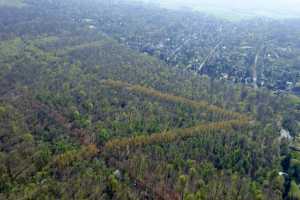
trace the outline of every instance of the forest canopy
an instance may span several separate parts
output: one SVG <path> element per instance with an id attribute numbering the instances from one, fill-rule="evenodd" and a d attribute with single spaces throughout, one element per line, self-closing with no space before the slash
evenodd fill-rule
<path id="1" fill-rule="evenodd" d="M 300 41 L 300 21 L 296 19 L 279 20 L 264 18 L 257 18 L 240 21 L 232 21 L 189 10 L 171 10 L 141 3 L 124 1 L 38 0 L 10 1 L 0 0 L 0 199 L 99 199 L 208 200 L 214 199 L 293 200 L 300 199 L 300 142 L 299 138 L 300 124 Z"/>

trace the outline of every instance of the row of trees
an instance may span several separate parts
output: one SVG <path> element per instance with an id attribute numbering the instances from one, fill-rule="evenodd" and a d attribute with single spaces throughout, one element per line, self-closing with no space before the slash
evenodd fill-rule
<path id="1" fill-rule="evenodd" d="M 134 150 L 138 147 L 142 147 L 147 145 L 156 144 L 169 143 L 187 139 L 193 137 L 202 136 L 204 135 L 225 133 L 231 131 L 232 129 L 237 130 L 242 129 L 247 130 L 246 126 L 249 126 L 249 121 L 243 120 L 231 120 L 233 121 L 222 122 L 218 122 L 207 124 L 201 124 L 194 127 L 183 129 L 174 129 L 170 131 L 166 132 L 158 133 L 147 136 L 145 135 L 128 138 L 114 139 L 107 142 L 104 147 L 103 151 L 114 152 L 124 153 L 124 150 L 128 150 L 125 153 L 130 154 L 130 150 Z"/>
<path id="2" fill-rule="evenodd" d="M 202 101 L 196 101 L 192 100 L 179 96 L 177 96 L 170 94 L 160 92 L 151 88 L 144 87 L 139 85 L 132 85 L 119 81 L 107 80 L 102 83 L 118 88 L 123 88 L 129 91 L 130 92 L 140 93 L 143 95 L 148 96 L 159 99 L 160 100 L 169 102 L 173 102 L 176 104 L 185 104 L 191 107 L 204 112 L 208 115 L 211 116 L 211 120 L 215 120 L 217 121 L 224 120 L 224 121 L 232 119 L 243 118 L 248 118 L 238 113 L 227 111 L 218 107 L 211 105 L 206 102 Z"/>

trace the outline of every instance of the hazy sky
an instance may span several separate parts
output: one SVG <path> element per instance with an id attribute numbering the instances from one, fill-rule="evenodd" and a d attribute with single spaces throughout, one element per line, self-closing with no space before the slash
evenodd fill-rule
<path id="1" fill-rule="evenodd" d="M 245 11 L 254 14 L 271 15 L 275 16 L 279 15 L 283 17 L 291 15 L 300 17 L 300 0 L 137 0 L 140 1 L 145 1 L 151 3 L 155 2 L 159 4 L 164 7 L 188 7 L 199 10 L 204 10 L 209 7 L 220 9 L 232 10 L 239 11 Z"/>
<path id="2" fill-rule="evenodd" d="M 288 9 L 286 8 L 298 9 L 300 12 L 300 7 L 296 8 L 294 7 L 300 6 L 300 0 L 145 0 L 149 2 L 154 1 L 158 2 L 171 4 L 186 5 L 186 6 L 191 5 L 198 5 L 198 6 L 202 4 L 223 6 L 236 8 L 251 7 L 255 7 L 255 8 L 259 7 L 263 7 L 268 8 L 268 7 L 272 8 L 272 7 Z"/>

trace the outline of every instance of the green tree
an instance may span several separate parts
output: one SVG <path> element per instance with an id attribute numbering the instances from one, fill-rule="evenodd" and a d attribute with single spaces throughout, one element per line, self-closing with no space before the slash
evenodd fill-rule
<path id="1" fill-rule="evenodd" d="M 291 181 L 290 192 L 289 190 L 288 196 L 289 200 L 300 200 L 300 191 L 299 187 L 296 183 L 295 181 Z"/>
<path id="2" fill-rule="evenodd" d="M 96 140 L 98 144 L 103 144 L 108 141 L 108 140 L 110 137 L 110 135 L 107 129 L 102 128 L 99 132 L 96 137 Z"/>
<path id="3" fill-rule="evenodd" d="M 187 182 L 188 180 L 187 176 L 183 175 L 180 175 L 178 181 L 178 183 L 177 188 L 180 193 L 181 197 L 182 200 L 184 199 L 184 195 L 186 187 Z"/>

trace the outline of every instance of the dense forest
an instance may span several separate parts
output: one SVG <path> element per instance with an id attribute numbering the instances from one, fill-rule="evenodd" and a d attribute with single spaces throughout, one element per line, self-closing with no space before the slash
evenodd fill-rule
<path id="1" fill-rule="evenodd" d="M 97 199 L 210 200 L 243 199 L 252 200 L 300 200 L 300 96 L 300 24 L 299 20 L 252 19 L 247 21 L 230 21 L 186 10 L 169 10 L 143 4 L 121 1 L 91 0 L 13 0 L 0 0 L 0 199 Z"/>

